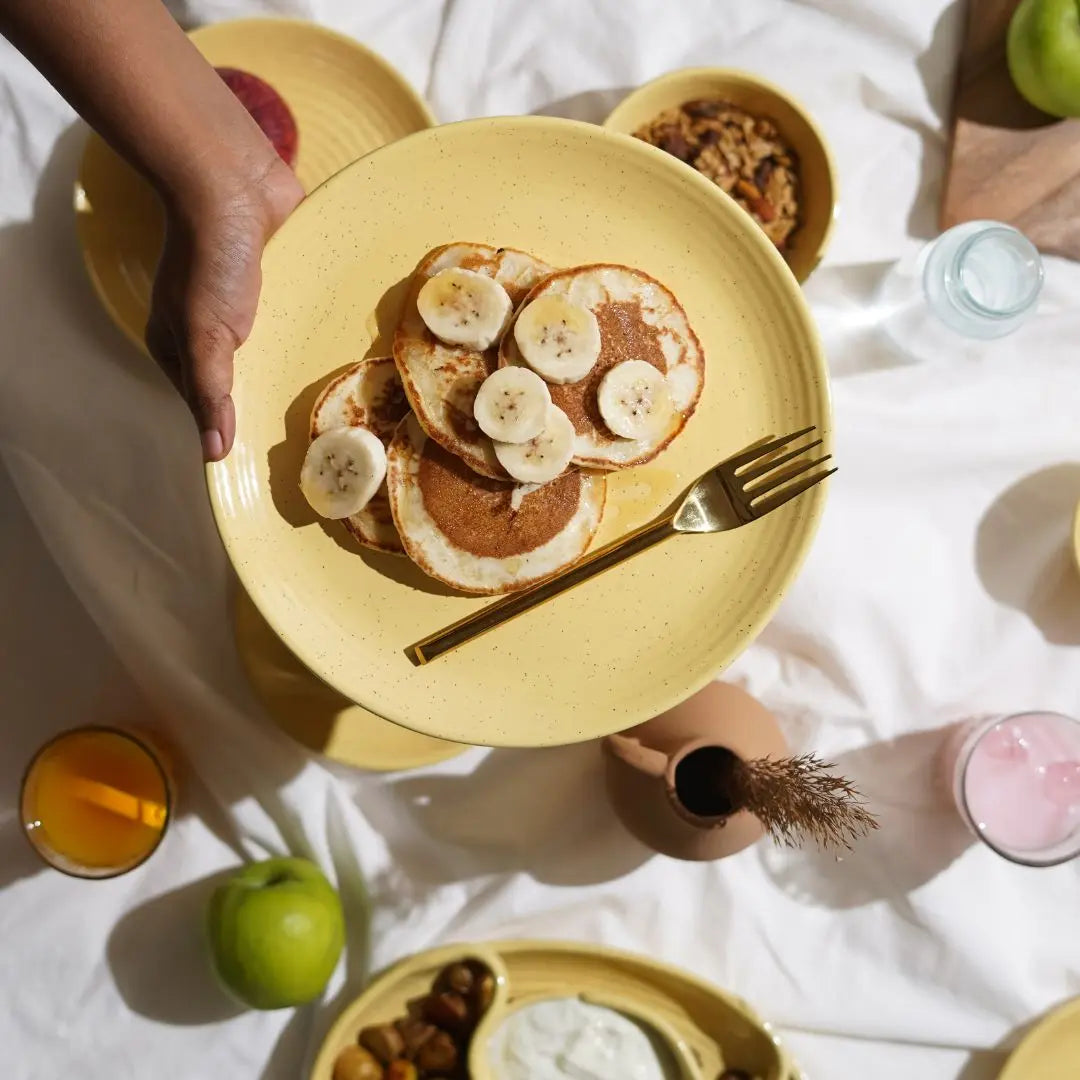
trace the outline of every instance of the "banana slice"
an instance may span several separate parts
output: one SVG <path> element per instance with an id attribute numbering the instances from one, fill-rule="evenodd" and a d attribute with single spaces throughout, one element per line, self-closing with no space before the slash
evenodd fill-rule
<path id="1" fill-rule="evenodd" d="M 585 377 L 595 364 L 601 352 L 601 335 L 596 317 L 591 310 L 557 295 L 543 295 L 525 306 L 517 317 L 514 327 L 514 338 L 526 363 L 547 381 L 558 384 L 574 383 Z"/>
<path id="2" fill-rule="evenodd" d="M 300 487 L 311 506 L 321 517 L 332 519 L 346 518 L 361 511 L 377 492 L 385 477 L 387 464 L 386 451 L 380 439 L 364 427 L 334 428 L 318 436 L 310 445 L 301 470 Z"/>
<path id="3" fill-rule="evenodd" d="M 473 405 L 474 416 L 481 430 L 492 439 L 507 443 L 524 443 L 540 434 L 544 428 L 551 400 L 547 386 L 541 378 L 529 369 L 521 367 L 506 367 L 497 370 L 482 383 L 476 395 Z"/>
<path id="4" fill-rule="evenodd" d="M 573 455 L 576 434 L 573 424 L 564 412 L 552 404 L 547 413 L 543 430 L 530 441 L 518 444 L 494 441 L 494 451 L 499 462 L 512 478 L 524 484 L 544 484 L 561 475 L 569 464 Z"/>
<path id="5" fill-rule="evenodd" d="M 478 272 L 452 267 L 435 274 L 421 288 L 417 297 L 417 309 L 428 329 L 444 343 L 485 350 L 498 341 L 505 329 L 512 311 L 512 304 L 506 289 L 494 279 Z"/>
<path id="6" fill-rule="evenodd" d="M 671 421 L 673 414 L 673 401 L 665 375 L 653 365 L 641 360 L 629 360 L 615 365 L 605 374 L 598 387 L 597 400 L 600 413 L 605 425 L 616 435 L 630 439 L 651 438 L 662 432 Z"/>

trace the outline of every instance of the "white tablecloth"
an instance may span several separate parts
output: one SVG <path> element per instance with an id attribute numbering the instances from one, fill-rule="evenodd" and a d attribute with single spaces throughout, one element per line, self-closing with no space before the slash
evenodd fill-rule
<path id="1" fill-rule="evenodd" d="M 975 358 L 957 351 L 923 364 L 902 363 L 878 338 L 872 299 L 886 266 L 934 234 L 960 10 L 939 0 L 683 0 L 679 3 L 476 0 L 219 2 L 176 5 L 185 21 L 270 12 L 306 15 L 354 35 L 383 53 L 425 92 L 441 119 L 537 111 L 599 121 L 625 89 L 677 65 L 726 63 L 762 72 L 800 96 L 822 123 L 838 156 L 844 209 L 830 256 L 807 289 L 826 342 L 834 379 L 838 475 L 815 551 L 778 617 L 730 673 L 779 714 L 794 744 L 837 756 L 881 812 L 882 831 L 841 862 L 760 846 L 717 865 L 693 866 L 650 857 L 623 833 L 602 796 L 595 745 L 543 751 L 474 751 L 442 768 L 382 779 L 316 763 L 261 719 L 239 672 L 228 619 L 228 569 L 208 513 L 193 427 L 162 379 L 112 328 L 84 280 L 73 235 L 69 190 L 82 137 L 70 112 L 19 56 L 0 42 L 0 452 L 9 477 L 1 480 L 3 750 L 0 754 L 0 1074 L 7 1080 L 298 1077 L 327 1022 L 373 968 L 440 941 L 525 935 L 567 937 L 636 949 L 683 965 L 747 997 L 776 1023 L 812 1078 L 990 1078 L 1020 1025 L 1080 988 L 1080 864 L 1027 872 L 972 845 L 930 783 L 940 725 L 976 712 L 1032 707 L 1079 711 L 1080 585 L 1068 557 L 1069 518 L 1080 493 L 1079 268 L 1053 261 L 1038 320 Z M 186 759 L 182 810 L 162 852 L 138 873 L 91 885 L 39 869 L 19 838 L 15 798 L 22 763 L 48 733 L 84 720 L 154 715 Z M 339 883 L 352 917 L 348 956 L 324 1004 L 292 1013 L 237 1013 L 211 985 L 199 941 L 199 915 L 214 874 L 244 858 L 288 851 L 314 856 Z"/>

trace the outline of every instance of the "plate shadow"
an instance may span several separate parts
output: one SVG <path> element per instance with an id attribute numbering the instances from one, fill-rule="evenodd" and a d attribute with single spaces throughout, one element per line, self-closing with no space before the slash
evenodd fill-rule
<path id="1" fill-rule="evenodd" d="M 388 843 L 393 870 L 372 886 L 383 902 L 407 912 L 419 896 L 446 884 L 520 872 L 546 884 L 573 887 L 617 880 L 643 865 L 653 854 L 623 829 L 608 801 L 599 742 L 547 749 L 498 749 L 487 752 L 467 774 L 406 776 L 392 784 L 393 799 L 378 791 L 368 800 L 360 793 L 361 808 Z"/>
<path id="2" fill-rule="evenodd" d="M 759 851 L 764 870 L 781 889 L 800 902 L 842 911 L 885 900 L 906 907 L 908 894 L 930 881 L 955 861 L 975 840 L 963 824 L 949 797 L 939 761 L 942 748 L 953 726 L 912 733 L 841 755 L 836 760 L 836 771 L 852 779 L 879 820 L 879 830 L 857 842 L 853 851 L 841 854 L 809 848 L 789 849 L 764 844 Z"/>
<path id="3" fill-rule="evenodd" d="M 1002 493 L 985 513 L 977 529 L 975 555 L 977 572 L 986 590 L 998 602 L 1026 614 L 1049 643 L 1059 645 L 1080 645 L 1080 580 L 1072 547 L 1073 518 L 1080 498 L 1080 463 L 1061 463 L 1026 476 Z"/>

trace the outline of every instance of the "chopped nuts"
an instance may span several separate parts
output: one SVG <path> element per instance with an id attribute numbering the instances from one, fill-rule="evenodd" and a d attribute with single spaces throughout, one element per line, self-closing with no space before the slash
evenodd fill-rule
<path id="1" fill-rule="evenodd" d="M 423 1018 L 435 1026 L 451 1032 L 458 1031 L 468 1022 L 468 1008 L 465 1001 L 458 993 L 444 992 L 430 995 L 425 999 Z"/>
<path id="2" fill-rule="evenodd" d="M 423 1046 L 417 1057 L 416 1062 L 420 1069 L 425 1072 L 452 1072 L 456 1066 L 458 1059 L 458 1049 L 453 1039 L 447 1032 L 439 1031 Z"/>
<path id="3" fill-rule="evenodd" d="M 475 1027 L 492 1002 L 497 984 L 493 972 L 479 960 L 469 959 L 444 967 L 433 981 L 430 992 L 407 1002 L 404 1014 L 390 1024 L 371 1025 L 360 1032 L 358 1045 L 344 1050 L 335 1065 L 333 1080 L 462 1080 L 467 1075 L 466 1056 Z"/>
<path id="4" fill-rule="evenodd" d="M 402 1056 L 405 1049 L 405 1040 L 393 1024 L 385 1024 L 369 1027 L 361 1031 L 359 1038 L 360 1045 L 369 1051 L 384 1065 L 388 1065 L 394 1060 Z"/>
<path id="5" fill-rule="evenodd" d="M 729 102 L 718 100 L 694 100 L 664 112 L 635 132 L 636 137 L 655 145 L 692 166 L 728 193 L 750 214 L 782 253 L 800 224 L 800 180 L 796 155 L 769 118 L 753 115 Z"/>
<path id="6" fill-rule="evenodd" d="M 395 1025 L 404 1042 L 405 1048 L 404 1052 L 406 1057 L 410 1059 L 415 1058 L 420 1049 L 438 1030 L 431 1024 L 414 1018 L 407 1018 L 396 1021 Z"/>
<path id="7" fill-rule="evenodd" d="M 333 1067 L 332 1080 L 383 1080 L 383 1068 L 373 1055 L 359 1045 L 352 1045 L 344 1048 L 339 1054 Z"/>
<path id="8" fill-rule="evenodd" d="M 474 1013 L 478 1019 L 490 1006 L 494 998 L 496 986 L 495 976 L 490 972 L 485 972 L 477 981 L 472 997 L 471 1004 Z"/>
<path id="9" fill-rule="evenodd" d="M 475 980 L 474 972 L 466 963 L 451 964 L 440 975 L 435 986 L 436 991 L 451 991 L 463 996 L 467 996 L 472 991 Z"/>

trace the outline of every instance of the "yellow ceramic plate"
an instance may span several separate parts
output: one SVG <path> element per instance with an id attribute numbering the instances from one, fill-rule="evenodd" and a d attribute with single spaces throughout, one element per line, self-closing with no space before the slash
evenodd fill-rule
<path id="1" fill-rule="evenodd" d="M 609 115 L 604 126 L 612 130 L 632 133 L 662 112 L 697 98 L 718 98 L 731 101 L 750 112 L 771 118 L 798 154 L 803 185 L 802 204 L 802 224 L 791 240 L 787 260 L 799 282 L 805 281 L 821 260 L 831 235 L 837 207 L 837 181 L 835 165 L 823 133 L 798 102 L 780 88 L 750 72 L 721 68 L 694 68 L 673 71 L 645 84 L 627 96 Z"/>
<path id="2" fill-rule="evenodd" d="M 1080 999 L 1075 999 L 1049 1014 L 1032 1029 L 1009 1058 L 998 1080 L 1061 1080 L 1080 1075 Z"/>
<path id="3" fill-rule="evenodd" d="M 830 422 L 824 357 L 801 293 L 774 249 L 741 210 L 708 181 L 640 141 L 572 121 L 528 117 L 472 121 L 432 129 L 388 146 L 349 167 L 310 196 L 270 244 L 264 259 L 263 295 L 255 327 L 236 363 L 237 443 L 228 460 L 207 469 L 217 525 L 243 584 L 264 617 L 302 662 L 341 693 L 388 720 L 452 741 L 498 745 L 560 744 L 602 736 L 660 713 L 709 681 L 747 645 L 768 619 L 803 560 L 826 495 L 822 486 L 759 522 L 727 535 L 677 537 L 423 669 L 408 662 L 406 646 L 486 602 L 450 593 L 400 557 L 357 552 L 336 525 L 316 523 L 297 486 L 311 401 L 332 372 L 366 354 L 386 353 L 405 282 L 421 255 L 437 244 L 460 239 L 522 247 L 559 266 L 606 259 L 639 267 L 670 286 L 683 302 L 708 356 L 702 404 L 680 438 L 650 466 L 613 476 L 598 544 L 635 528 L 664 508 L 703 470 L 761 436 Z"/>
<path id="4" fill-rule="evenodd" d="M 247 19 L 213 24 L 192 32 L 191 39 L 214 66 L 234 66 L 262 77 L 281 93 L 297 121 L 299 137 L 296 173 L 308 192 L 346 165 L 383 144 L 435 124 L 433 115 L 400 74 L 380 57 L 351 39 L 303 21 L 279 19 Z M 153 276 L 162 241 L 162 214 L 150 186 L 94 134 L 87 144 L 75 190 L 78 233 L 89 275 L 107 312 L 136 345 L 141 347 Z"/>
<path id="5" fill-rule="evenodd" d="M 686 1072 L 696 1080 L 714 1080 L 725 1067 L 741 1068 L 765 1080 L 796 1080 L 799 1072 L 768 1026 L 745 1002 L 677 968 L 629 953 L 577 943 L 515 940 L 479 945 L 450 946 L 412 956 L 383 973 L 341 1014 L 324 1041 L 311 1071 L 310 1080 L 331 1080 L 334 1060 L 344 1047 L 355 1042 L 360 1030 L 368 1025 L 389 1022 L 405 1014 L 406 1002 L 425 993 L 443 966 L 460 959 L 476 958 L 488 964 L 501 981 L 496 997 L 474 1040 L 472 1061 L 482 1064 L 482 1046 L 497 1028 L 501 1017 L 516 1006 L 547 998 L 581 995 L 602 1004 L 625 1003 L 625 1012 L 653 1028 L 670 1043 L 676 1060 L 686 1056 L 692 1065 Z M 473 1080 L 485 1080 L 480 1068 L 472 1069 Z"/>
<path id="6" fill-rule="evenodd" d="M 235 630 L 239 654 L 253 689 L 269 716 L 282 730 L 304 746 L 331 759 L 356 768 L 384 772 L 413 769 L 445 761 L 462 753 L 469 747 L 425 735 L 380 718 L 348 700 L 317 678 L 289 651 L 259 613 L 242 588 L 235 599 Z"/>

